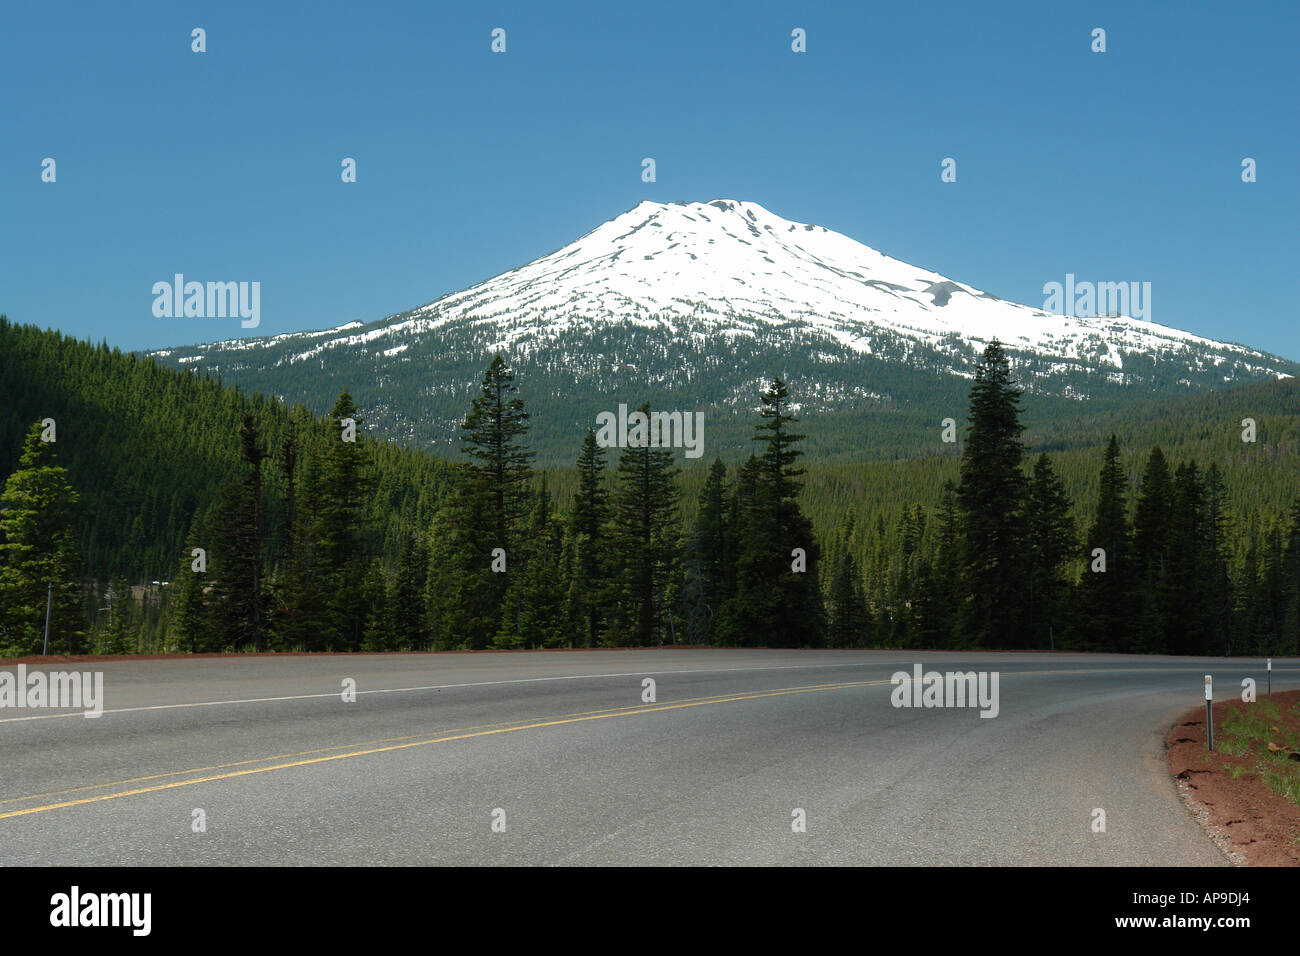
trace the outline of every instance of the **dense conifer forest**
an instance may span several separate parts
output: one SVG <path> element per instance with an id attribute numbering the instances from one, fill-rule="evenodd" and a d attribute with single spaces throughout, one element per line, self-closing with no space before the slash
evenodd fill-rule
<path id="1" fill-rule="evenodd" d="M 735 646 L 1046 648 L 1197 654 L 1282 654 L 1300 651 L 1300 395 L 1293 380 L 1088 409 L 1050 402 L 1051 416 L 1035 415 L 1036 397 L 1020 390 L 1006 355 L 996 342 L 978 359 L 966 408 L 936 408 L 929 447 L 912 435 L 910 457 L 843 464 L 809 460 L 810 435 L 823 426 L 844 444 L 833 417 L 798 415 L 800 397 L 777 376 L 752 395 L 750 447 L 689 462 L 678 449 L 635 442 L 609 449 L 587 425 L 574 426 L 570 467 L 538 467 L 528 439 L 537 415 L 506 356 L 489 357 L 459 427 L 461 453 L 454 460 L 370 436 L 364 410 L 344 388 L 327 416 L 228 386 L 202 371 L 182 371 L 0 318 L 0 656 L 41 653 L 49 604 L 51 652 L 361 651 L 704 644 Z"/>

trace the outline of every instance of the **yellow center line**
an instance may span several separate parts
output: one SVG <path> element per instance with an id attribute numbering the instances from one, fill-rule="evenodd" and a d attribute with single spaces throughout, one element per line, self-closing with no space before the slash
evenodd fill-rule
<path id="1" fill-rule="evenodd" d="M 45 798 L 169 777 L 229 768 L 356 747 L 368 747 L 379 744 L 428 738 L 432 734 L 449 734 L 495 727 L 507 726 L 519 723 L 518 719 L 509 721 L 500 721 L 411 735 L 397 736 L 330 746 L 237 761 L 142 776 L 0 800 L 0 805 Z M 596 710 L 554 715 L 538 719 L 553 719 L 559 717 L 574 717 L 600 714 L 629 709 L 623 708 L 601 708 Z M 691 698 L 685 698 L 681 701 L 709 701 L 727 694 Z M 799 685 L 812 688 L 832 687 L 838 684 Z M 782 690 L 795 688 L 778 688 Z"/>
<path id="2" fill-rule="evenodd" d="M 428 732 L 420 734 L 392 737 L 286 753 L 176 771 L 166 772 L 89 785 L 0 800 L 0 805 L 37 799 L 145 781 L 246 765 L 343 749 L 397 741 L 411 740 L 428 736 Z M 442 733 L 458 732 L 505 725 L 513 721 L 502 721 L 447 730 Z"/>
<path id="3" fill-rule="evenodd" d="M 3 800 L 1 805 L 188 774 L 218 770 L 353 747 L 364 749 L 218 774 L 0 813 L 0 820 L 57 809 L 267 772 L 433 744 L 607 718 L 645 714 L 714 704 L 821 691 L 894 684 L 892 679 L 838 682 L 792 687 L 741 695 L 714 695 L 650 707 L 605 709 L 560 716 L 522 724 L 504 721 L 439 732 L 439 736 L 423 740 L 424 734 L 389 738 L 355 744 L 348 744 L 169 772 Z M 1081 669 L 1070 668 L 1055 670 L 1000 672 L 1002 677 L 1074 674 L 1115 674 L 1116 668 Z M 370 746 L 394 741 L 408 741 L 387 746 Z M 1145 672 L 1146 668 L 1130 668 L 1124 672 Z"/>
<path id="4" fill-rule="evenodd" d="M 19 816 L 220 780 L 348 758 L 387 752 L 432 744 L 619 716 L 627 716 L 766 697 L 885 684 L 889 681 L 862 681 L 810 685 L 745 695 L 716 695 L 652 707 L 629 709 L 605 709 L 527 723 L 499 722 L 506 725 L 486 724 L 459 730 L 441 732 L 439 736 L 379 747 L 369 747 L 365 744 L 342 745 L 180 771 L 176 771 L 4 800 L 4 804 L 179 775 L 322 752 L 349 746 L 362 746 L 366 749 L 213 775 L 124 791 L 0 813 L 0 820 Z M 387 738 L 374 743 L 382 743 L 386 740 L 411 740 L 419 734 L 408 737 Z"/>

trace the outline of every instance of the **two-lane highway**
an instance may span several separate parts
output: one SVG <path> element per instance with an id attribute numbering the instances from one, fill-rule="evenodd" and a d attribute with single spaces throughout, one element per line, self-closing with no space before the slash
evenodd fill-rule
<path id="1" fill-rule="evenodd" d="M 49 670 L 103 670 L 104 715 L 94 720 L 69 711 L 0 709 L 0 864 L 116 865 L 625 864 L 973 864 L 1226 865 L 1227 860 L 1184 809 L 1163 764 L 1163 736 L 1174 719 L 1202 699 L 1202 675 L 1214 674 L 1219 699 L 1238 694 L 1243 676 L 1264 682 L 1263 661 L 1050 654 L 662 649 L 547 653 L 242 657 L 50 665 Z M 997 717 L 983 719 L 977 707 L 895 707 L 891 674 L 925 670 L 998 673 Z M 1274 662 L 1274 689 L 1300 686 L 1300 663 Z M 1106 811 L 1106 833 L 1090 828 L 1096 807 Z"/>

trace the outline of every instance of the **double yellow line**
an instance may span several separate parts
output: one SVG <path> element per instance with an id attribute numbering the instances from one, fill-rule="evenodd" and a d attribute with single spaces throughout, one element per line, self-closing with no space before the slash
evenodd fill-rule
<path id="1" fill-rule="evenodd" d="M 308 756 L 339 748 L 331 747 L 146 776 L 0 801 L 0 805 L 36 800 L 109 787 L 217 770 L 224 772 L 13 810 L 0 813 L 0 820 L 211 782 L 310 765 L 455 741 L 618 717 L 625 717 L 747 700 L 890 684 L 889 679 L 808 685 L 742 694 L 720 695 L 646 706 L 579 713 L 521 723 L 488 724 L 442 732 L 438 736 L 398 737 L 352 745 L 361 748 L 323 756 Z M 293 757 L 306 758 L 236 770 L 230 768 Z"/>

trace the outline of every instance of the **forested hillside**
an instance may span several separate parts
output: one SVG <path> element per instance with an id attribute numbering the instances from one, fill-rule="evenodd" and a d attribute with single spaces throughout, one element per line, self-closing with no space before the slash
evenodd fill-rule
<path id="1" fill-rule="evenodd" d="M 954 338 L 943 353 L 878 332 L 873 353 L 863 354 L 805 328 L 756 324 L 746 336 L 727 337 L 725 350 L 707 324 L 681 320 L 668 328 L 637 326 L 568 331 L 558 340 L 545 331 L 520 336 L 511 364 L 526 390 L 536 420 L 530 440 L 541 466 L 564 466 L 571 458 L 574 436 L 592 425 L 596 415 L 633 395 L 655 408 L 699 410 L 706 414 L 709 449 L 731 463 L 744 457 L 760 406 L 756 397 L 766 379 L 779 374 L 797 397 L 800 413 L 810 424 L 807 452 L 816 461 L 845 463 L 909 458 L 931 454 L 942 417 L 962 418 L 978 351 Z M 347 386 L 369 413 L 377 434 L 454 457 L 459 449 L 459 423 L 498 334 L 491 326 L 478 325 L 416 333 L 391 356 L 365 338 L 403 315 L 339 333 L 303 333 L 303 340 L 251 339 L 223 347 L 195 346 L 159 351 L 158 362 L 176 368 L 203 366 L 268 395 L 293 396 L 323 414 L 340 391 Z M 1140 384 L 1118 384 L 1110 372 L 1074 369 L 1052 388 L 1031 383 L 1025 418 L 1032 429 L 1058 421 L 1067 430 L 1096 421 L 1099 413 L 1139 422 L 1160 414 L 1160 405 L 1196 399 L 1225 383 L 1210 362 L 1200 374 L 1172 373 L 1149 356 L 1127 355 L 1124 374 Z M 1007 353 L 1022 382 L 1028 382 L 1052 362 L 1008 346 Z"/>
<path id="2" fill-rule="evenodd" d="M 738 645 L 1048 647 L 1199 653 L 1295 652 L 1300 629 L 1300 394 L 1294 379 L 1128 404 L 1089 402 L 1064 415 L 1060 401 L 1022 393 L 1000 347 L 980 358 L 970 396 L 945 399 L 894 424 L 909 436 L 913 458 L 828 464 L 811 454 L 818 431 L 846 428 L 818 412 L 802 414 L 800 393 L 787 382 L 771 380 L 745 402 L 746 438 L 717 447 L 705 431 L 705 458 L 691 462 L 674 449 L 600 447 L 587 421 L 566 421 L 572 466 L 537 468 L 530 435 L 558 398 L 535 405 L 529 381 L 498 357 L 470 390 L 458 431 L 463 453 L 444 457 L 368 437 L 365 409 L 344 388 L 326 417 L 229 387 L 201 372 L 179 370 L 0 319 L 0 585 L 0 654 L 38 652 L 48 585 L 55 582 L 54 648 L 97 651 L 265 649 L 354 650 L 702 643 Z M 627 405 L 654 404 L 629 387 Z"/>
<path id="3" fill-rule="evenodd" d="M 34 423 L 52 418 L 55 430 L 49 452 L 63 469 L 79 499 L 71 514 L 79 553 L 79 601 L 90 632 L 107 627 L 112 601 L 104 595 L 119 581 L 133 589 L 128 607 L 147 616 L 150 646 L 159 647 L 171 625 L 160 611 L 167 595 L 159 582 L 176 580 L 188 535 L 212 526 L 225 486 L 240 475 L 240 427 L 248 414 L 265 445 L 280 452 L 292 434 L 304 461 L 317 455 L 328 441 L 328 421 L 304 410 L 224 386 L 219 378 L 170 370 L 101 344 L 97 346 L 0 318 L 0 475 L 8 475 L 18 465 L 25 435 Z M 442 460 L 370 438 L 361 430 L 357 447 L 375 476 L 373 491 L 362 500 L 369 535 L 378 549 L 395 549 L 410 528 L 427 526 L 451 468 Z M 264 480 L 268 529 L 281 528 L 285 478 L 283 469 L 267 467 Z M 263 544 L 268 557 L 284 547 L 273 533 Z"/>

